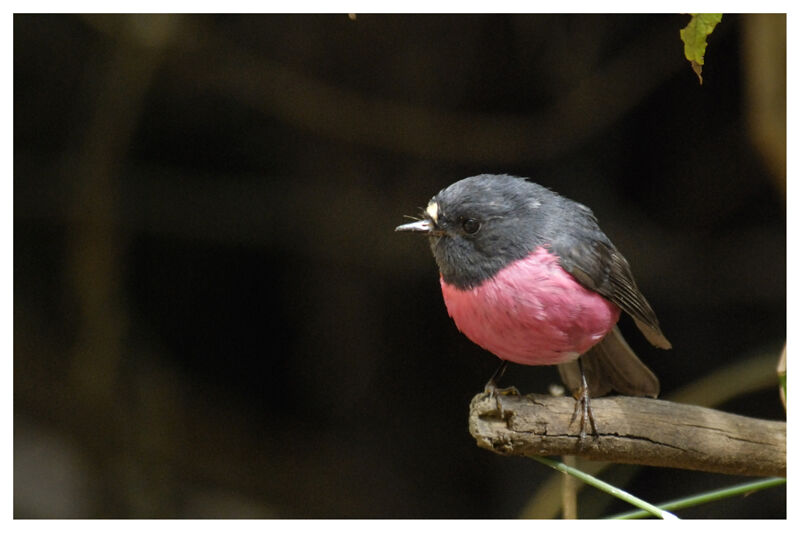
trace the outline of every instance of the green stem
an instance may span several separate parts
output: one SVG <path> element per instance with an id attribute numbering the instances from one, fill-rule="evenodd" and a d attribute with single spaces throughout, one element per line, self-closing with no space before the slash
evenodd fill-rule
<path id="1" fill-rule="evenodd" d="M 762 480 L 746 483 L 726 488 L 696 495 L 665 503 L 658 506 L 659 508 L 667 510 L 675 510 L 697 505 L 772 487 L 786 483 L 786 478 L 767 478 Z M 641 511 L 634 511 L 632 512 L 620 514 L 609 517 L 611 519 L 622 519 L 643 518 L 649 514 Z"/>
<path id="2" fill-rule="evenodd" d="M 622 490 L 568 465 L 554 460 L 542 457 L 532 457 L 536 460 L 559 471 L 573 476 L 587 484 L 629 503 L 646 511 L 645 515 L 650 514 L 663 519 L 677 519 L 677 516 L 640 499 Z"/>

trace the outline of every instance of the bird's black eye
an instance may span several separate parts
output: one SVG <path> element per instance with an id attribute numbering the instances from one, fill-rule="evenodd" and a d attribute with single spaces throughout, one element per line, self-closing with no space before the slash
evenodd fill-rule
<path id="1" fill-rule="evenodd" d="M 477 232 L 480 228 L 481 224 L 478 220 L 471 218 L 467 218 L 462 223 L 462 227 L 467 234 L 473 234 Z"/>

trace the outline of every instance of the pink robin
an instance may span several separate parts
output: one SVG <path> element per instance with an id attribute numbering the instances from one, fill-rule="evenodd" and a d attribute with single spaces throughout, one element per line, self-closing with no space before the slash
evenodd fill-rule
<path id="1" fill-rule="evenodd" d="M 661 331 L 655 313 L 636 285 L 628 263 L 599 227 L 590 209 L 523 178 L 485 174 L 460 180 L 439 192 L 428 203 L 421 220 L 397 227 L 395 231 L 416 231 L 428 235 L 432 251 L 440 271 L 440 282 L 445 304 L 458 329 L 472 341 L 499 357 L 503 362 L 486 385 L 488 394 L 503 393 L 495 387 L 509 361 L 524 365 L 557 365 L 564 384 L 574 393 L 577 401 L 573 419 L 581 409 L 581 439 L 585 436 L 586 420 L 597 435 L 589 401 L 590 396 L 601 396 L 613 390 L 626 395 L 656 397 L 659 392 L 659 380 L 636 356 L 615 326 L 622 310 L 631 315 L 643 335 L 656 347 L 667 349 L 672 346 Z"/>

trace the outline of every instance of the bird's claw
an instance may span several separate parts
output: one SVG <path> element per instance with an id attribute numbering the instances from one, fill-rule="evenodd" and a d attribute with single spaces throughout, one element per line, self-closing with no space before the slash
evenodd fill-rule
<path id="1" fill-rule="evenodd" d="M 598 437 L 598 433 L 590 403 L 590 396 L 586 387 L 581 387 L 575 394 L 575 405 L 569 425 L 571 426 L 576 419 L 580 411 L 580 429 L 578 443 L 579 448 L 584 444 L 586 435 L 587 423 L 591 431 L 593 437 Z"/>
<path id="2" fill-rule="evenodd" d="M 501 399 L 504 396 L 520 396 L 520 393 L 517 388 L 513 386 L 502 388 L 497 388 L 495 384 L 490 382 L 485 387 L 484 392 L 490 399 L 494 398 L 501 420 L 506 418 Z"/>

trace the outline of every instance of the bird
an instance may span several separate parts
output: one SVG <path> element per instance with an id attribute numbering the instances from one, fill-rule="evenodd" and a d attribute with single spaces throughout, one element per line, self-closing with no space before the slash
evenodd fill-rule
<path id="1" fill-rule="evenodd" d="M 427 236 L 438 270 L 445 308 L 459 330 L 470 340 L 501 359 L 501 365 L 488 381 L 484 391 L 495 397 L 513 390 L 496 388 L 509 362 L 525 365 L 557 365 L 561 379 L 577 400 L 570 424 L 581 414 L 580 439 L 585 437 L 587 426 L 596 437 L 597 431 L 589 399 L 614 391 L 629 396 L 657 397 L 660 390 L 659 379 L 634 353 L 616 326 L 622 312 L 629 314 L 645 338 L 656 348 L 671 349 L 671 344 L 662 331 L 657 316 L 637 285 L 627 260 L 600 228 L 592 210 L 526 178 L 503 174 L 481 174 L 457 181 L 433 196 L 417 220 L 394 228 L 399 232 L 419 232 Z"/>

